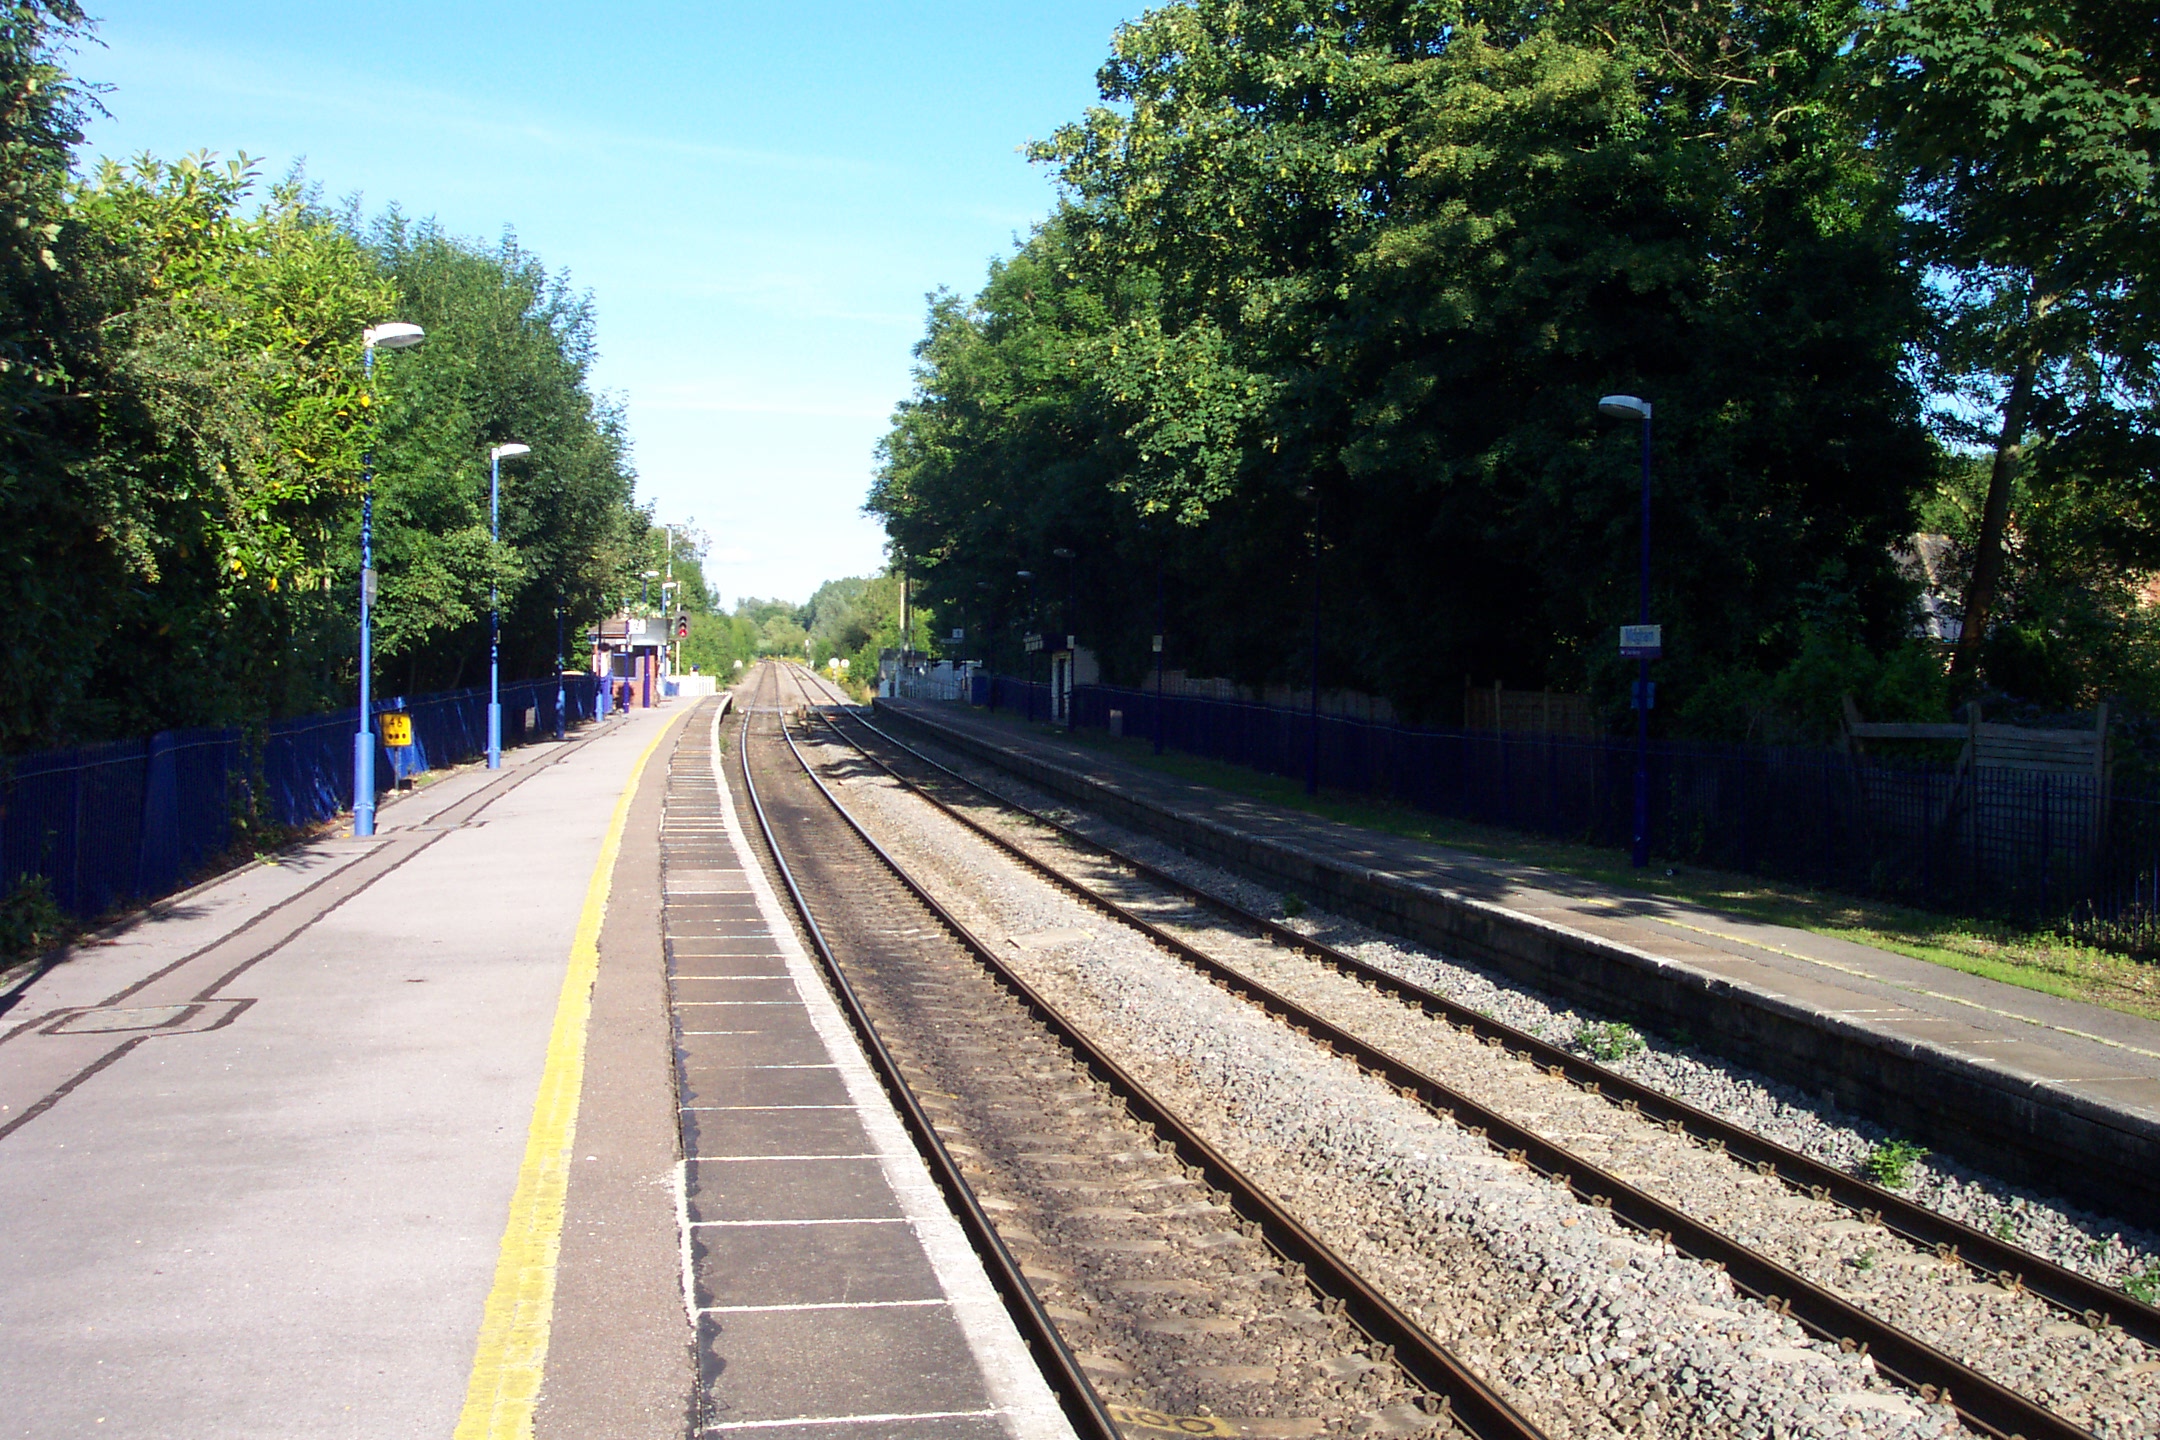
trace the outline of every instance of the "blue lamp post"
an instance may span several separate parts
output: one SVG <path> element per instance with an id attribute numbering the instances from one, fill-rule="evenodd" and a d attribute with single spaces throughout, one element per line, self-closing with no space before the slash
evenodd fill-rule
<path id="1" fill-rule="evenodd" d="M 1317 486 L 1300 486 L 1296 492 L 1299 498 L 1309 499 L 1313 506 L 1310 552 L 1311 618 L 1310 690 L 1305 791 L 1308 796 L 1317 796 L 1319 791 L 1321 670 L 1320 665 L 1321 618 L 1321 498 Z"/>
<path id="2" fill-rule="evenodd" d="M 1035 575 L 1032 570 L 1016 570 L 1016 577 L 1027 582 L 1029 587 L 1029 617 L 1039 627 L 1040 623 L 1035 590 Z M 1032 724 L 1034 714 L 1033 699 L 1034 649 L 1029 649 L 1027 655 L 1026 719 Z M 1038 630 L 1038 648 L 1040 643 Z"/>
<path id="3" fill-rule="evenodd" d="M 490 601 L 490 701 L 488 715 L 487 769 L 501 769 L 501 711 L 499 691 L 499 586 L 491 572 Z M 489 452 L 491 470 L 490 491 L 490 525 L 491 545 L 499 544 L 499 507 L 500 467 L 503 460 L 531 454 L 529 445 L 511 442 L 493 446 Z"/>
<path id="4" fill-rule="evenodd" d="M 368 437 L 362 456 L 363 503 L 361 537 L 359 675 L 358 723 L 354 741 L 354 836 L 364 837 L 375 834 L 375 736 L 372 726 L 371 664 L 372 660 L 371 621 L 377 581 L 372 563 L 372 442 L 374 431 L 372 396 L 364 387 L 371 383 L 375 349 L 401 350 L 421 343 L 426 333 L 419 325 L 403 322 L 386 322 L 363 330 L 364 397 L 368 407 Z"/>
<path id="5" fill-rule="evenodd" d="M 1637 634 L 1622 634 L 1622 655 L 1636 657 L 1638 668 L 1633 700 L 1636 723 L 1636 740 L 1631 857 L 1633 868 L 1646 868 L 1649 856 L 1649 779 L 1647 749 L 1647 721 L 1652 695 L 1648 666 L 1650 659 L 1661 653 L 1661 636 L 1651 629 L 1650 604 L 1652 404 L 1635 396 L 1621 394 L 1602 397 L 1597 408 L 1607 418 L 1640 421 L 1641 484 Z"/>
<path id="6" fill-rule="evenodd" d="M 1159 756 L 1164 752 L 1164 659 L 1165 647 L 1163 562 L 1159 547 L 1155 567 L 1155 605 L 1156 625 L 1152 640 L 1156 674 L 1153 752 Z"/>
<path id="7" fill-rule="evenodd" d="M 555 740 L 560 741 L 565 738 L 566 729 L 565 708 L 566 696 L 563 676 L 565 664 L 562 613 L 559 602 L 554 608 L 555 636 L 555 670 L 557 682 L 555 700 L 554 722 Z"/>
<path id="8" fill-rule="evenodd" d="M 1077 689 L 1076 551 L 1068 547 L 1055 547 L 1052 552 L 1053 556 L 1065 560 L 1068 573 L 1068 586 L 1066 602 L 1062 618 L 1067 635 L 1067 649 L 1068 659 L 1065 707 L 1068 732 L 1076 729 Z"/>

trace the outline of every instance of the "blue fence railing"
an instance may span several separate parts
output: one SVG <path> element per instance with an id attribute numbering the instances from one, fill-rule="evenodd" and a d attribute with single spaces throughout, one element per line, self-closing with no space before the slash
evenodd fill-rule
<path id="1" fill-rule="evenodd" d="M 2058 925 L 2145 949 L 2160 943 L 2160 788 L 2147 783 L 2104 789 L 2098 777 L 1858 757 L 1834 751 L 1664 742 L 1650 747 L 1651 849 L 1657 857 L 1970 914 Z M 1630 838 L 1635 757 L 1633 740 L 1422 728 L 1323 715 L 1318 718 L 1318 779 L 1329 789 L 1385 799 L 1431 813 L 1596 845 L 1624 847 Z M 1079 686 L 1073 699 L 1079 725 L 1102 730 L 1117 708 L 1127 737 L 1153 737 L 1160 721 L 1166 748 L 1297 779 L 1305 776 L 1316 723 L 1308 711 L 1105 686 Z M 1049 687 L 998 677 L 988 687 L 999 707 L 1051 719 Z"/>
<path id="2" fill-rule="evenodd" d="M 329 818 L 351 806 L 355 710 L 271 722 L 252 742 L 244 729 L 199 729 L 0 759 L 0 893 L 31 876 L 43 876 L 64 911 L 85 918 L 172 891 L 233 842 L 239 820 L 251 814 L 288 826 Z M 386 701 L 377 712 L 404 710 L 412 715 L 414 745 L 393 750 L 379 745 L 376 772 L 383 789 L 424 771 L 473 759 L 485 749 L 487 691 L 475 689 Z M 505 747 L 555 732 L 557 682 L 549 678 L 502 686 Z M 565 726 L 594 716 L 600 683 L 590 676 L 566 676 L 561 684 Z"/>
<path id="3" fill-rule="evenodd" d="M 975 688 L 987 697 L 987 703 L 993 708 L 1008 709 L 1018 714 L 1040 720 L 1052 719 L 1052 690 L 1048 684 L 1000 676 L 976 676 Z"/>

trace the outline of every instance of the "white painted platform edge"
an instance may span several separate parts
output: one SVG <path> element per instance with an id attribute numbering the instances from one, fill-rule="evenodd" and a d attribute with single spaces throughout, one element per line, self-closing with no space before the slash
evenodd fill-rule
<path id="1" fill-rule="evenodd" d="M 1075 1433 L 905 1129 L 834 1000 L 827 991 L 748 843 L 727 779 L 720 737 L 724 709 L 711 723 L 710 742 L 713 768 L 729 839 L 812 1021 L 850 1096 L 879 1155 L 881 1167 L 899 1205 L 912 1224 L 981 1371 L 989 1396 L 1012 1440 L 1077 1440 Z"/>

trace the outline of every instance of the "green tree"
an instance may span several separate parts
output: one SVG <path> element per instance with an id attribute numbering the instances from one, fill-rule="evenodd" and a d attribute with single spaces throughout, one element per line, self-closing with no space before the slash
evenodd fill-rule
<path id="1" fill-rule="evenodd" d="M 650 517 L 636 506 L 621 414 L 587 385 L 594 344 L 592 303 L 510 238 L 488 249 L 392 214 L 372 228 L 367 241 L 396 285 L 399 315 L 427 328 L 427 343 L 377 367 L 382 395 L 376 521 L 382 591 L 377 642 L 385 671 L 413 690 L 455 687 L 484 674 L 489 581 L 501 588 L 505 661 L 510 673 L 543 673 L 552 665 L 556 611 L 574 633 L 616 606 L 649 562 Z M 500 545 L 488 542 L 488 449 L 510 440 L 532 446 L 531 456 L 503 465 Z M 357 568 L 357 516 L 345 536 L 344 564 Z"/>
<path id="2" fill-rule="evenodd" d="M 1861 3 L 1680 11 L 1644 0 L 1581 5 L 1185 0 L 1122 28 L 1101 78 L 1106 102 L 1037 150 L 1064 179 L 1069 202 L 968 302 L 938 297 L 919 356 L 918 395 L 895 419 L 871 502 L 941 608 L 983 617 L 1010 658 L 1018 629 L 1052 623 L 1085 635 L 1127 679 L 1144 667 L 1158 565 L 1185 665 L 1249 682 L 1304 679 L 1316 546 L 1327 683 L 1383 690 L 1410 714 L 1451 719 L 1463 675 L 1624 695 L 1611 629 L 1633 612 L 1636 479 L 1632 435 L 1599 427 L 1598 395 L 1629 389 L 1658 405 L 1656 609 L 1668 632 L 1667 693 L 1737 670 L 1777 673 L 1804 645 L 1803 586 L 1838 586 L 1858 643 L 1879 654 L 1903 643 L 1912 595 L 1891 557 L 1936 466 L 1906 351 L 1923 320 L 1918 277 L 1904 261 L 1900 190 L 1844 96 Z"/>
<path id="3" fill-rule="evenodd" d="M 901 576 L 891 572 L 876 576 L 850 577 L 827 582 L 813 595 L 805 610 L 811 645 L 811 664 L 824 671 L 832 660 L 844 660 L 843 676 L 858 687 L 874 684 L 881 652 L 902 647 Z M 914 632 L 910 643 L 919 655 L 937 657 L 941 652 L 933 637 L 938 629 L 935 616 L 911 603 L 908 627 Z"/>
<path id="4" fill-rule="evenodd" d="M 1968 677 L 1979 671 L 2004 586 L 2006 547 L 2021 479 L 2034 495 L 2066 488 L 2103 501 L 2124 518 L 2116 539 L 2138 543 L 2122 560 L 2149 570 L 2160 565 L 2160 522 L 2146 497 L 2155 462 L 2156 344 L 2160 337 L 2160 173 L 2154 165 L 2160 118 L 2154 87 L 2160 60 L 2160 11 L 2120 0 L 1908 0 L 1892 7 L 1874 38 L 1867 72 L 1885 148 L 1901 167 L 1909 197 L 1925 222 L 1919 254 L 1937 271 L 1944 300 L 1943 335 L 1932 351 L 1938 382 L 1963 402 L 1951 419 L 1952 438 L 1985 445 L 1993 455 L 1974 534 L 1956 669 Z M 2013 618 L 2006 641 L 2027 650 L 2031 625 Z"/>
<path id="5" fill-rule="evenodd" d="M 82 12 L 71 0 L 15 0 L 0 12 L 0 613 L 5 613 L 3 661 L 11 682 L 0 696 L 0 746 L 18 748 L 51 740 L 97 671 L 85 634 L 96 634 L 104 598 L 136 578 L 114 539 L 131 507 L 128 474 L 97 461 L 98 400 L 106 378 L 97 332 L 99 314 L 81 273 L 67 210 L 70 158 L 91 100 L 70 78 L 60 62 L 89 29 Z"/>
<path id="6" fill-rule="evenodd" d="M 85 272 L 108 319 L 102 327 L 112 383 L 100 412 L 99 449 L 106 465 L 129 478 L 128 508 L 113 540 L 135 578 L 102 605 L 101 671 L 75 724 L 123 734 L 164 724 L 228 723 L 325 705 L 336 693 L 324 650 L 341 628 L 328 543 L 354 500 L 365 409 L 355 343 L 361 328 L 393 303 L 395 291 L 355 239 L 310 205 L 296 182 L 279 185 L 255 214 L 242 208 L 257 176 L 245 158 L 219 165 L 204 155 L 166 164 L 144 156 L 127 169 L 107 162 L 77 191 L 71 215 Z"/>
<path id="7" fill-rule="evenodd" d="M 500 587 L 510 673 L 551 666 L 557 614 L 577 629 L 620 592 L 650 518 L 635 505 L 619 413 L 591 393 L 592 305 L 510 239 L 488 250 L 392 215 L 373 227 L 324 209 L 298 173 L 261 194 L 254 164 L 200 156 L 71 170 L 90 97 L 65 72 L 66 50 L 91 32 L 72 0 L 13 0 L 0 14 L 0 574 L 10 685 L 0 701 L 0 748 L 19 749 L 195 724 L 251 722 L 348 700 L 353 690 L 360 453 L 372 443 L 381 473 L 378 567 L 385 579 L 378 637 L 389 684 L 428 689 L 469 679 L 484 651 L 489 585 Z M 364 390 L 359 338 L 366 324 L 394 316 L 424 323 L 430 344 L 381 367 Z M 533 445 L 532 461 L 507 473 L 501 544 L 488 537 L 486 448 L 508 438 Z"/>
<path id="8" fill-rule="evenodd" d="M 704 674 L 718 676 L 724 684 L 731 676 L 758 658 L 760 633 L 757 626 L 742 616 L 708 612 L 692 614 L 690 634 L 684 643 L 681 656 L 683 665 Z"/>

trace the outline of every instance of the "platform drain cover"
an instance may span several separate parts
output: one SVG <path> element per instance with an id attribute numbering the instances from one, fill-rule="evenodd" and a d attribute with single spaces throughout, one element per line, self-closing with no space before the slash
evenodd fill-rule
<path id="1" fill-rule="evenodd" d="M 137 1008 L 105 1008 L 86 1010 L 67 1017 L 46 1031 L 50 1034 L 102 1033 L 163 1029 L 178 1024 L 196 1007 L 189 1004 Z"/>

